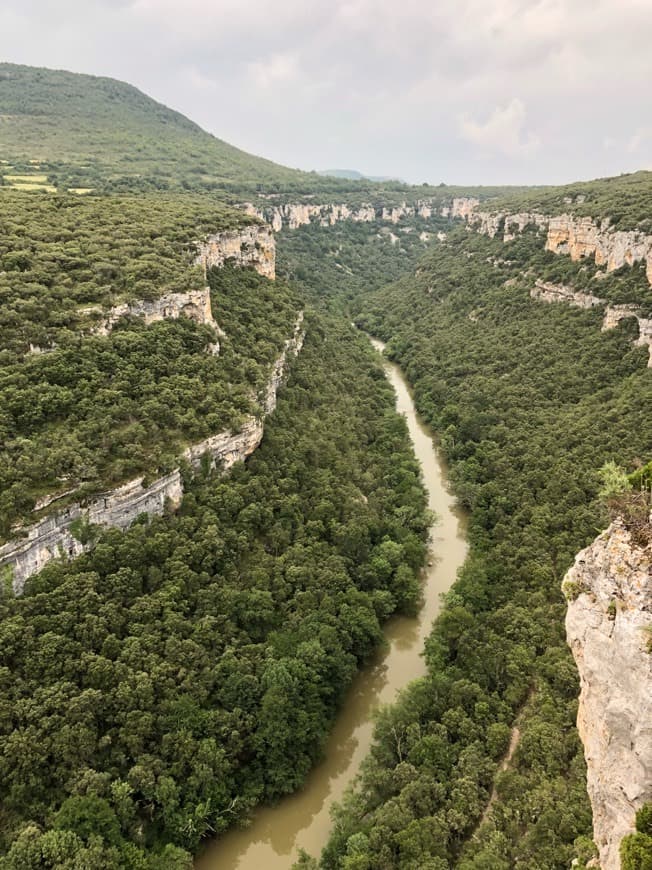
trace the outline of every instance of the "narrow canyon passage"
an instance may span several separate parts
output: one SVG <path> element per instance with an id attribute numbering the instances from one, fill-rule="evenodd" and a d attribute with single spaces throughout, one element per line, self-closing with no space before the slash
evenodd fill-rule
<path id="1" fill-rule="evenodd" d="M 399 690 L 412 680 L 424 674 L 426 669 L 421 653 L 432 624 L 440 609 L 440 594 L 449 589 L 467 554 L 464 515 L 455 507 L 455 500 L 447 488 L 446 469 L 432 441 L 432 434 L 418 417 L 408 386 L 398 366 L 384 360 L 385 372 L 397 395 L 397 410 L 406 417 L 414 450 L 421 467 L 430 509 L 435 512 L 437 519 L 432 531 L 429 563 L 425 573 L 423 607 L 416 618 L 396 617 L 387 622 L 384 633 L 386 644 L 354 680 L 325 747 L 323 760 L 316 766 L 299 792 L 283 799 L 275 806 L 257 810 L 249 828 L 230 832 L 206 848 L 195 864 L 197 870 L 287 870 L 297 858 L 300 847 L 316 857 L 326 843 L 331 826 L 330 809 L 357 775 L 361 761 L 369 750 L 373 733 L 373 712 L 381 705 L 391 703 Z M 381 353 L 384 346 L 380 341 L 371 340 Z"/>

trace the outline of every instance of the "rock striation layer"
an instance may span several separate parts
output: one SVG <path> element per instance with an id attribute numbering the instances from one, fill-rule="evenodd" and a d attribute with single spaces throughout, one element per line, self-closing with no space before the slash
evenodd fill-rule
<path id="1" fill-rule="evenodd" d="M 0 548 L 0 573 L 9 573 L 15 594 L 20 594 L 27 579 L 39 571 L 51 560 L 58 557 L 73 558 L 89 548 L 80 532 L 80 526 L 92 525 L 125 529 L 141 514 L 152 516 L 162 514 L 167 503 L 174 508 L 180 503 L 183 492 L 182 472 L 178 468 L 145 487 L 142 476 L 117 488 L 95 496 L 85 504 L 75 503 L 55 514 L 49 515 L 25 531 L 25 537 L 9 542 Z M 263 436 L 265 417 L 275 409 L 278 390 L 286 374 L 289 359 L 297 355 L 303 344 L 303 312 L 299 312 L 292 336 L 286 340 L 284 349 L 275 362 L 260 403 L 260 415 L 247 417 L 237 433 L 226 430 L 187 448 L 182 457 L 196 470 L 206 460 L 211 467 L 219 466 L 226 471 L 234 464 L 247 458 L 259 445 Z"/>
<path id="2" fill-rule="evenodd" d="M 218 330 L 218 326 L 213 317 L 211 306 L 210 288 L 206 288 L 177 293 L 168 293 L 152 301 L 139 300 L 132 302 L 127 302 L 109 309 L 101 321 L 92 328 L 92 334 L 107 336 L 122 317 L 129 316 L 142 318 L 147 325 L 167 319 L 177 319 L 183 315 L 200 324 L 206 324 Z M 91 314 L 98 310 L 94 308 L 80 309 L 80 314 Z"/>
<path id="3" fill-rule="evenodd" d="M 605 305 L 605 300 L 590 294 L 575 290 L 567 285 L 561 285 L 536 279 L 534 287 L 530 291 L 531 297 L 546 302 L 563 302 L 579 308 L 588 309 Z"/>
<path id="4" fill-rule="evenodd" d="M 564 592 L 569 601 L 566 620 L 567 638 L 578 668 L 581 687 L 577 723 L 587 762 L 587 785 L 593 811 L 594 838 L 599 850 L 601 870 L 616 870 L 620 867 L 619 844 L 624 835 L 634 831 L 635 813 L 643 804 L 652 800 L 652 656 L 648 650 L 652 620 L 652 547 L 642 548 L 633 545 L 630 534 L 620 522 L 615 522 L 589 546 L 578 554 L 563 583 Z"/>

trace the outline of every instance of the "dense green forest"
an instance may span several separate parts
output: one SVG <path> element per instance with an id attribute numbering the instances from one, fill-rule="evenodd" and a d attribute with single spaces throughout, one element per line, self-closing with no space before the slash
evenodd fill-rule
<path id="1" fill-rule="evenodd" d="M 429 675 L 411 686 L 378 720 L 375 744 L 358 786 L 336 814 L 334 831 L 319 866 L 352 870 L 461 867 L 465 870 L 507 870 L 513 866 L 566 869 L 575 855 L 583 862 L 593 855 L 582 749 L 575 728 L 578 680 L 563 631 L 564 602 L 560 590 L 561 578 L 575 555 L 607 520 L 597 497 L 601 464 L 613 459 L 632 471 L 652 450 L 647 411 L 652 395 L 652 379 L 644 350 L 632 347 L 628 325 L 606 334 L 600 332 L 601 314 L 530 301 L 523 273 L 531 264 L 554 265 L 533 233 L 506 245 L 461 229 L 434 246 L 413 275 L 353 301 L 359 325 L 389 342 L 389 351 L 414 386 L 417 406 L 439 434 L 457 496 L 471 512 L 471 555 L 426 646 Z M 281 248 L 281 261 L 297 275 L 314 254 L 311 237 L 298 241 L 301 230 Z M 516 722 L 520 735 L 509 769 L 498 773 Z M 344 274 L 332 291 L 347 299 L 357 282 Z M 488 817 L 480 823 L 495 782 L 497 791 Z"/>
<path id="2" fill-rule="evenodd" d="M 301 300 L 283 281 L 274 282 L 251 271 L 226 268 L 209 272 L 213 308 L 224 332 L 219 357 L 209 351 L 215 336 L 212 328 L 184 318 L 163 321 L 146 326 L 139 318 L 123 318 L 107 337 L 83 336 L 47 354 L 32 354 L 0 369 L 0 536 L 6 536 L 17 519 L 29 516 L 38 498 L 49 492 L 73 491 L 69 499 L 91 494 L 144 473 L 151 478 L 175 468 L 184 446 L 229 428 L 236 430 L 246 415 L 259 411 L 257 398 L 286 339 L 291 335 Z"/>
<path id="3" fill-rule="evenodd" d="M 103 314 L 101 310 L 122 302 L 139 299 L 153 300 L 168 292 L 182 292 L 206 286 L 201 267 L 192 265 L 196 252 L 195 243 L 210 234 L 252 223 L 252 219 L 216 200 L 197 196 L 118 196 L 114 197 L 30 194 L 0 190 L 0 361 L 3 367 L 28 350 L 30 343 L 47 349 L 53 344 L 78 343 L 80 330 L 88 329 Z"/>
<path id="4" fill-rule="evenodd" d="M 314 224 L 304 226 L 297 230 L 284 230 L 279 237 L 277 256 L 277 272 L 291 283 L 300 285 L 304 293 L 317 305 L 334 305 L 344 312 L 353 300 L 396 279 L 413 270 L 437 232 L 450 229 L 450 222 L 443 218 L 422 219 L 417 216 L 400 220 L 399 226 L 388 226 L 382 222 L 366 223 L 343 222 L 327 227 Z"/>
<path id="5" fill-rule="evenodd" d="M 3 870 L 57 866 L 64 853 L 69 867 L 186 867 L 176 847 L 193 852 L 204 835 L 222 831 L 261 800 L 271 800 L 296 788 L 315 761 L 348 682 L 381 638 L 381 623 L 395 610 L 411 610 L 418 594 L 417 571 L 423 560 L 428 519 L 423 491 L 403 420 L 394 413 L 392 392 L 370 347 L 348 324 L 311 317 L 303 349 L 258 451 L 225 480 L 214 474 L 194 480 L 178 514 L 135 525 L 127 534 L 107 530 L 93 551 L 71 563 L 53 563 L 29 582 L 22 598 L 0 601 L 0 725 Z"/>
<path id="6" fill-rule="evenodd" d="M 256 453 L 226 476 L 182 467 L 186 486 L 181 508 L 149 521 L 143 516 L 126 532 L 100 531 L 92 549 L 73 562 L 56 561 L 28 581 L 23 597 L 0 596 L 0 870 L 187 870 L 202 841 L 246 820 L 253 808 L 299 788 L 319 755 L 352 676 L 382 641 L 382 624 L 392 613 L 415 611 L 430 517 L 406 429 L 375 354 L 349 321 L 382 338 L 415 390 L 415 404 L 437 433 L 457 498 L 470 514 L 470 555 L 426 644 L 427 674 L 378 715 L 375 742 L 358 783 L 335 814 L 333 832 L 323 855 L 299 863 L 328 870 L 530 870 L 566 870 L 575 856 L 578 870 L 594 855 L 582 749 L 576 730 L 578 679 L 564 636 L 561 579 L 574 556 L 608 521 L 599 493 L 601 465 L 610 460 L 632 473 L 652 456 L 649 416 L 652 376 L 631 319 L 601 334 L 601 312 L 531 301 L 537 277 L 652 311 L 652 294 L 641 265 L 601 276 L 593 263 L 550 254 L 533 228 L 506 245 L 439 218 L 307 227 L 279 234 L 278 282 L 229 266 L 209 273 L 213 314 L 224 332 L 219 357 L 211 352 L 216 333 L 185 318 L 152 324 L 124 317 L 107 337 L 89 334 L 100 310 L 120 302 L 204 287 L 204 274 L 192 262 L 197 238 L 250 220 L 227 205 L 251 199 L 266 206 L 295 201 L 388 204 L 427 198 L 443 206 L 459 194 L 487 200 L 492 211 L 538 211 L 608 217 L 617 228 L 651 231 L 652 173 L 643 173 L 555 188 L 467 188 L 344 180 L 288 169 L 233 148 L 130 86 L 111 80 L 0 63 L 0 540 L 28 520 L 39 496 L 74 490 L 74 500 L 140 474 L 151 478 L 177 466 L 182 448 L 258 412 L 260 391 L 305 301 L 307 338 Z M 652 835 L 648 807 L 623 847 L 627 870 L 643 870 Z"/>

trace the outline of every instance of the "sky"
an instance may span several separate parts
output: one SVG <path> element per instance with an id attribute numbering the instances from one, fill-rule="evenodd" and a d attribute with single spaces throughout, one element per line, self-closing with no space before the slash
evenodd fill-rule
<path id="1" fill-rule="evenodd" d="M 652 0 L 281 0 L 35 0 L 2 0 L 0 7 L 0 56 L 2 60 L 108 76 L 128 81 L 230 143 L 283 164 L 304 169 L 348 168 L 371 174 L 396 176 L 413 183 L 506 184 L 548 184 L 652 168 Z"/>

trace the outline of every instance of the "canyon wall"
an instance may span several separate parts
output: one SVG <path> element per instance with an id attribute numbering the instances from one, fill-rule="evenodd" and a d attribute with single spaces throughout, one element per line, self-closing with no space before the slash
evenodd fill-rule
<path id="1" fill-rule="evenodd" d="M 441 212 L 452 218 L 461 218 L 477 231 L 493 238 L 500 236 L 504 242 L 511 241 L 528 226 L 534 226 L 546 232 L 545 249 L 556 254 L 565 254 L 575 261 L 592 256 L 597 266 L 604 266 L 607 272 L 645 260 L 647 279 L 652 286 L 652 236 L 634 231 L 627 232 L 614 230 L 606 217 L 599 224 L 591 218 L 566 215 L 550 216 L 534 212 L 511 213 L 478 211 L 479 200 L 473 198 L 457 198 Z M 606 300 L 587 292 L 577 290 L 567 285 L 537 280 L 529 295 L 543 302 L 562 302 L 584 309 L 605 306 L 603 331 L 613 328 L 624 318 L 633 317 L 637 321 L 639 332 L 635 345 L 648 347 L 648 367 L 652 367 L 652 319 L 645 317 L 639 305 L 609 305 Z"/>
<path id="2" fill-rule="evenodd" d="M 258 273 L 273 280 L 275 276 L 275 241 L 272 230 L 269 226 L 254 224 L 235 230 L 216 233 L 197 243 L 197 253 L 195 264 L 202 266 L 205 272 L 210 267 L 221 267 L 228 261 L 238 266 L 254 268 Z"/>
<path id="3" fill-rule="evenodd" d="M 84 320 L 93 319 L 93 324 L 89 330 L 90 334 L 107 336 L 122 317 L 130 316 L 143 318 L 147 325 L 166 319 L 176 319 L 182 316 L 188 317 L 198 323 L 211 325 L 219 336 L 221 329 L 212 314 L 209 287 L 184 292 L 173 292 L 167 293 L 152 301 L 138 300 L 122 303 L 104 312 L 101 307 L 94 305 L 80 308 L 77 313 Z M 195 243 L 196 253 L 193 263 L 202 267 L 205 275 L 208 268 L 223 266 L 227 261 L 244 268 L 253 268 L 262 275 L 271 279 L 275 279 L 275 240 L 270 227 L 256 224 L 234 230 L 224 231 L 207 236 L 203 241 Z M 30 344 L 28 354 L 48 353 L 57 349 L 56 343 L 46 347 Z M 220 352 L 217 340 L 210 348 L 213 353 Z"/>
<path id="4" fill-rule="evenodd" d="M 589 546 L 578 554 L 563 583 L 564 592 L 569 601 L 566 620 L 567 638 L 579 671 L 581 688 L 577 723 L 587 762 L 587 785 L 593 811 L 594 839 L 599 849 L 601 870 L 620 869 L 619 846 L 622 837 L 634 831 L 635 813 L 643 804 L 652 800 L 652 657 L 649 648 L 652 619 L 652 547 L 635 546 L 627 529 L 616 521 Z"/>
<path id="5" fill-rule="evenodd" d="M 301 203 L 277 205 L 255 205 L 251 203 L 242 204 L 246 213 L 265 221 L 277 232 L 285 227 L 292 229 L 315 222 L 321 226 L 329 226 L 345 220 L 357 222 L 368 222 L 381 221 L 396 224 L 404 217 L 415 217 L 429 218 L 438 211 L 429 200 L 421 200 L 413 204 L 404 203 L 394 206 L 374 206 L 370 204 L 363 204 L 359 206 L 349 206 L 345 204 L 332 204 Z"/>
<path id="6" fill-rule="evenodd" d="M 589 217 L 578 217 L 567 213 L 553 216 L 535 212 L 512 213 L 506 212 L 491 212 L 478 210 L 479 200 L 472 198 L 454 199 L 447 212 L 450 217 L 459 217 L 465 220 L 478 231 L 493 237 L 501 234 L 504 241 L 509 241 L 528 226 L 535 226 L 546 231 L 545 249 L 555 253 L 569 255 L 574 262 L 589 257 L 594 257 L 596 265 L 605 267 L 607 272 L 638 262 L 645 262 L 648 281 L 652 286 L 652 236 L 635 230 L 621 231 L 611 226 L 608 216 L 599 221 Z"/>
<path id="7" fill-rule="evenodd" d="M 180 468 L 144 487 L 142 476 L 117 488 L 93 497 L 85 504 L 75 503 L 56 513 L 46 517 L 26 530 L 23 538 L 10 541 L 0 548 L 0 574 L 6 573 L 10 576 L 14 592 L 20 595 L 27 579 L 39 571 L 51 560 L 58 557 L 72 558 L 83 552 L 90 544 L 82 542 L 81 527 L 87 524 L 125 529 L 142 513 L 152 516 L 162 514 L 167 503 L 173 508 L 180 503 L 183 491 Z M 278 390 L 286 374 L 289 359 L 297 355 L 303 345 L 303 312 L 299 312 L 292 335 L 287 339 L 282 352 L 274 363 L 260 403 L 260 415 L 247 417 L 239 430 L 234 433 L 229 430 L 216 434 L 186 449 L 182 457 L 195 469 L 199 468 L 205 455 L 210 466 L 219 466 L 226 470 L 234 464 L 247 458 L 259 445 L 263 436 L 264 418 L 275 409 Z M 51 498 L 41 503 L 42 507 L 56 500 Z"/>

